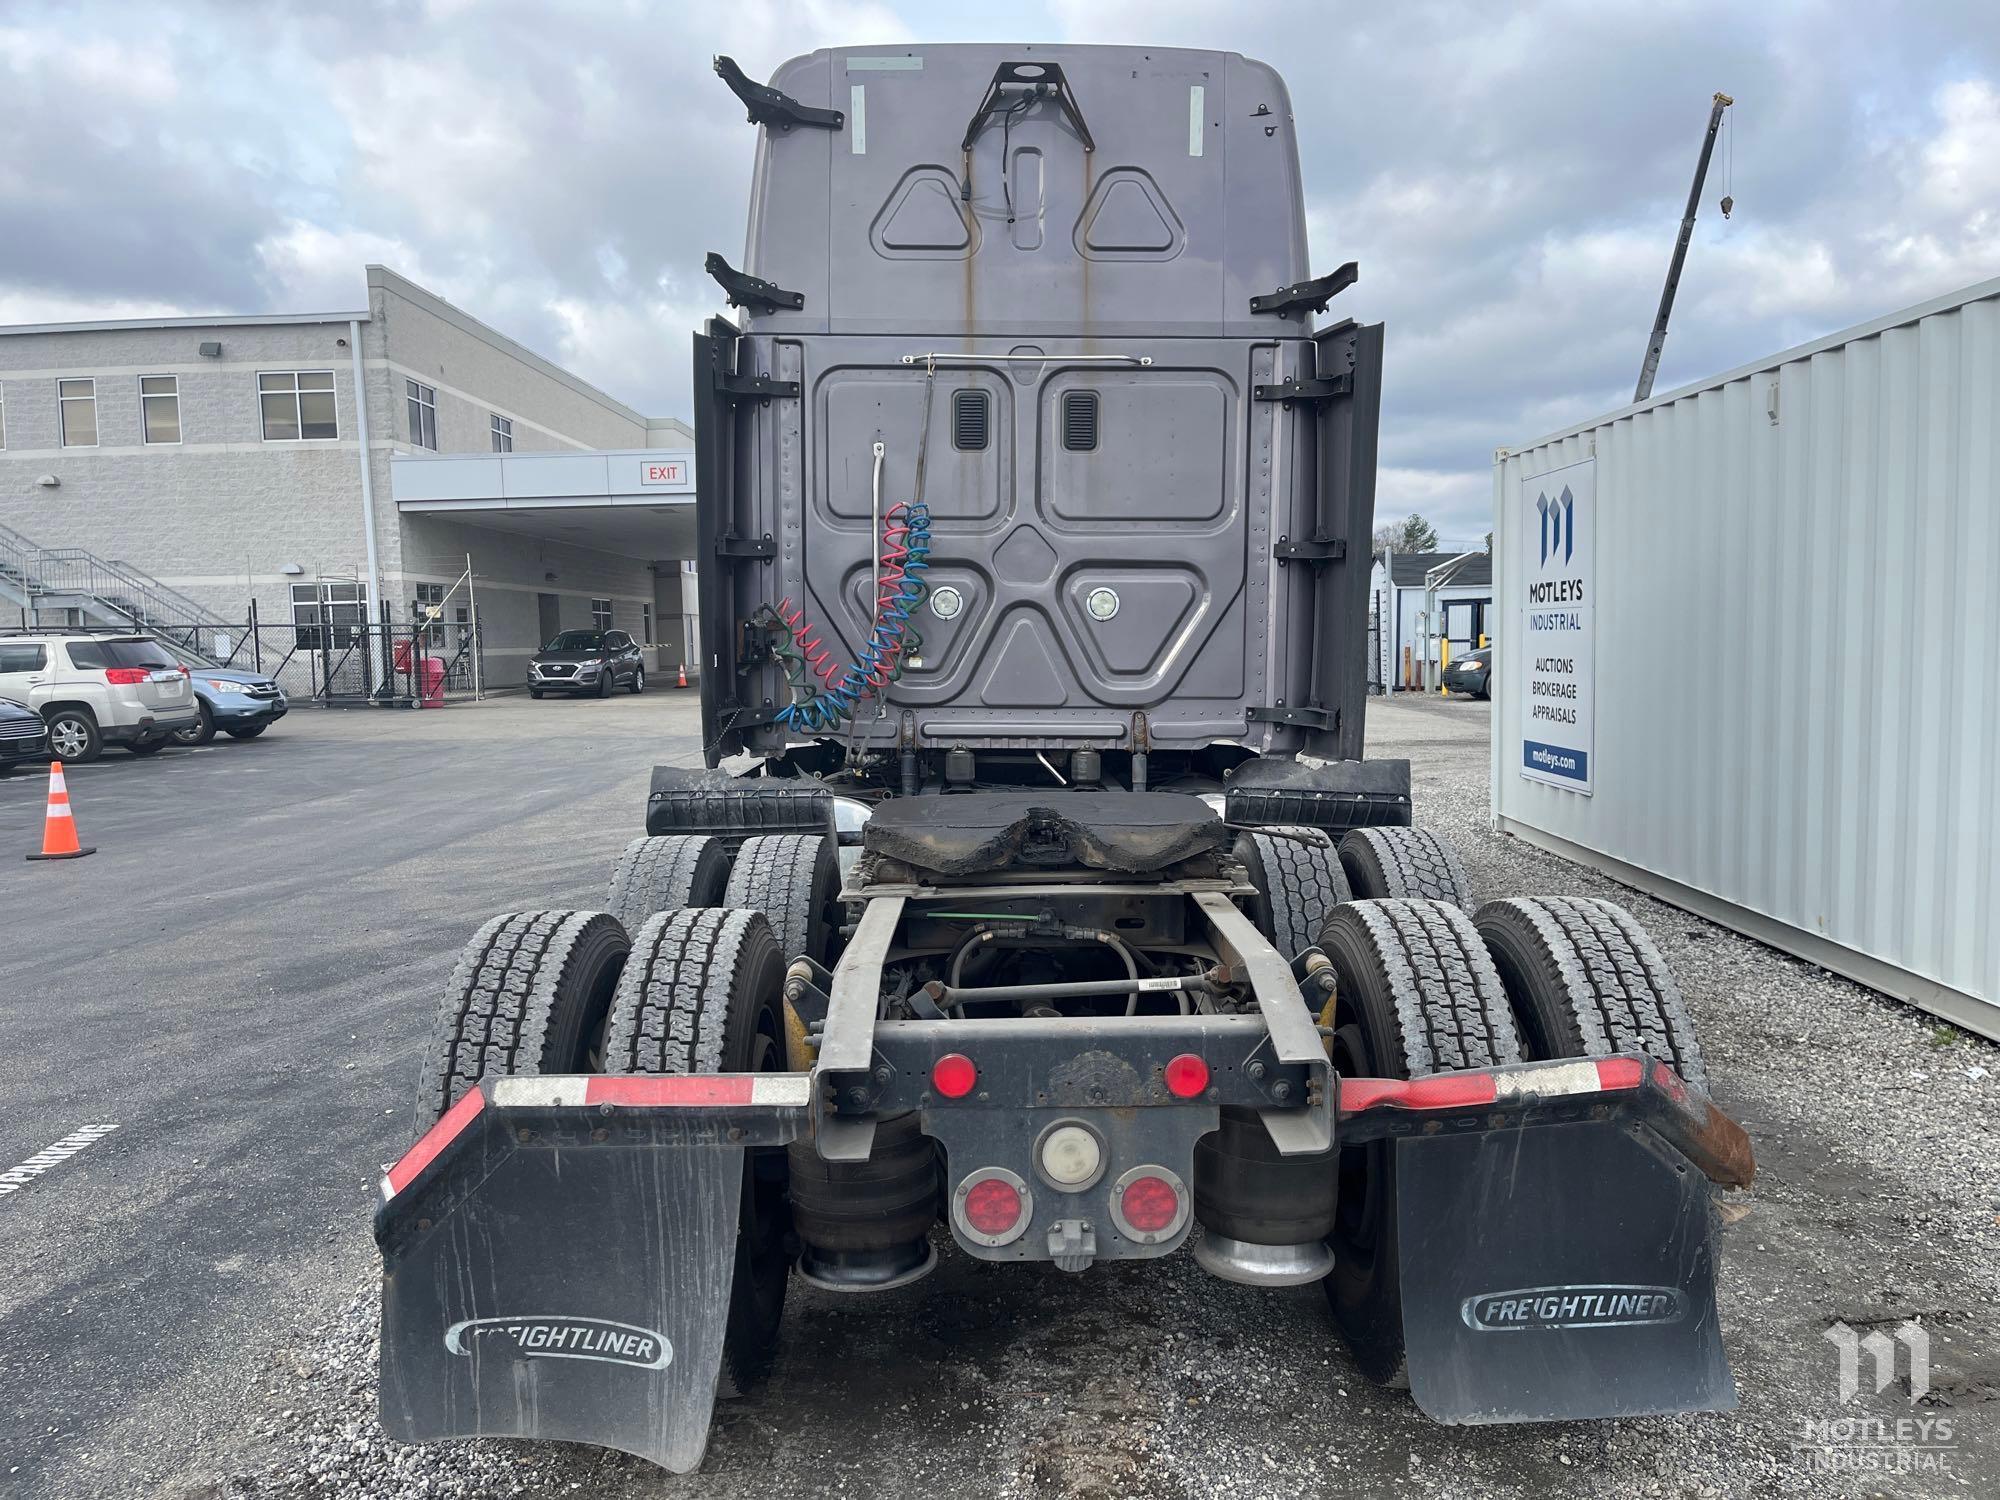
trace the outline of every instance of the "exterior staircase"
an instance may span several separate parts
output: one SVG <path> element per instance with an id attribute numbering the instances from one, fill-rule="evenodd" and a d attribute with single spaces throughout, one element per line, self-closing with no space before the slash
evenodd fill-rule
<path id="1" fill-rule="evenodd" d="M 217 664 L 202 646 L 203 626 L 214 625 L 213 612 L 131 566 L 103 558 L 82 548 L 45 548 L 6 526 L 0 526 L 0 606 L 27 625 L 76 624 L 142 632 L 151 636 L 191 664 Z"/>

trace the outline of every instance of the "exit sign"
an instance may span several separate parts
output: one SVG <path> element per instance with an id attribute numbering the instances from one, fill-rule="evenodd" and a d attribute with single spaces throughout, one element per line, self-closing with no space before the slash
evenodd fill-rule
<path id="1" fill-rule="evenodd" d="M 689 482 L 689 464 L 685 458 L 642 461 L 640 483 L 646 487 L 686 487 Z"/>

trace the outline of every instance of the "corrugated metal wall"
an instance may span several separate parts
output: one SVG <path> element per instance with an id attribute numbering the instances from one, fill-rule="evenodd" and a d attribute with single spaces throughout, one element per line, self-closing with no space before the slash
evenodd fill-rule
<path id="1" fill-rule="evenodd" d="M 1595 863 L 1621 878 L 1991 1036 L 2000 1036 L 2000 542 L 2000 279 L 1650 401 L 1499 457 L 1495 473 L 1497 650 L 1492 803 L 1497 827 Z M 1522 777 L 1520 729 L 1525 574 L 1518 495 L 1521 482 L 1596 455 L 1594 795 L 1588 797 Z"/>

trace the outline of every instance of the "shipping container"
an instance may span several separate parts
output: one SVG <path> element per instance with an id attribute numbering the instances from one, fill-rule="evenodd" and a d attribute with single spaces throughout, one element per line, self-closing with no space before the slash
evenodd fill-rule
<path id="1" fill-rule="evenodd" d="M 2000 1034 L 2000 511 L 2000 278 L 1908 309 L 1495 455 L 1494 826 L 1993 1038 Z"/>

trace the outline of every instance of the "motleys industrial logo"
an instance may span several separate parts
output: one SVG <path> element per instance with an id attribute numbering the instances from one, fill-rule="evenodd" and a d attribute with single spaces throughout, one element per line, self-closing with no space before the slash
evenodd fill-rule
<path id="1" fill-rule="evenodd" d="M 1851 1415 L 1804 1419 L 1799 1439 L 1791 1444 L 1796 1460 L 1817 1473 L 1947 1473 L 1956 1444 L 1954 1421 L 1950 1416 L 1900 1415 L 1891 1416 Z M 1839 1402 L 1846 1407 L 1882 1395 L 1897 1383 L 1898 1365 L 1906 1367 L 1907 1404 L 1914 1408 L 1930 1391 L 1930 1334 L 1922 1326 L 1908 1320 L 1888 1335 L 1876 1329 L 1864 1334 L 1837 1320 L 1821 1335 L 1834 1348 L 1836 1386 Z"/>
<path id="2" fill-rule="evenodd" d="M 1521 674 L 1519 770 L 1523 776 L 1587 794 L 1593 786 L 1592 750 L 1594 738 L 1595 470 L 1594 457 L 1522 482 L 1519 491 L 1520 542 L 1515 552 L 1523 574 L 1521 643 L 1529 670 Z"/>
<path id="3" fill-rule="evenodd" d="M 1688 1300 L 1678 1287 L 1618 1284 L 1535 1287 L 1479 1294 L 1464 1300 L 1460 1313 L 1467 1326 L 1481 1331 L 1511 1331 L 1613 1327 L 1679 1322 L 1688 1314 Z"/>
<path id="4" fill-rule="evenodd" d="M 501 1354 L 519 1359 L 562 1358 L 614 1363 L 650 1370 L 664 1369 L 672 1360 L 672 1346 L 663 1334 L 640 1326 L 594 1318 L 557 1315 L 473 1318 L 450 1325 L 443 1338 L 448 1352 L 467 1357 Z"/>

